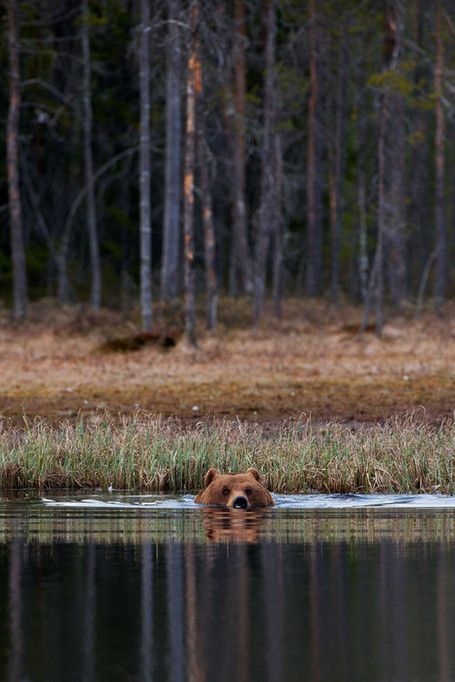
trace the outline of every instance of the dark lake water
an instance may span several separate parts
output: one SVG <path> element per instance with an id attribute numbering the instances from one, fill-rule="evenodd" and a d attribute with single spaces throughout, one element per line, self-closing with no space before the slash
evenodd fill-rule
<path id="1" fill-rule="evenodd" d="M 298 507 L 295 498 L 278 498 L 279 506 L 264 512 L 222 511 L 193 507 L 191 498 L 107 497 L 55 498 L 46 503 L 39 500 L 0 500 L 0 680 L 42 682 L 185 680 L 197 682 L 301 680 L 342 682 L 449 681 L 455 680 L 455 510 L 441 507 L 424 509 L 406 498 L 389 499 L 325 498 L 326 508 Z"/>

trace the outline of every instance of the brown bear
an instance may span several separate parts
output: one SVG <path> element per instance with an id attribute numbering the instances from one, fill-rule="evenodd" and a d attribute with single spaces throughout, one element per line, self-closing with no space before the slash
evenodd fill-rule
<path id="1" fill-rule="evenodd" d="M 253 468 L 249 468 L 245 473 L 231 474 L 223 474 L 211 467 L 207 472 L 204 478 L 204 490 L 200 491 L 195 499 L 195 503 L 214 505 L 237 509 L 249 509 L 257 507 L 274 506 L 274 501 L 271 495 L 262 484 L 259 472 Z"/>

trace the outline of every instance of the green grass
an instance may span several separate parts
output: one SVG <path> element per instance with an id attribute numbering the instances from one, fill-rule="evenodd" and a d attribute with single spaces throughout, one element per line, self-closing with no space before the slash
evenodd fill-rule
<path id="1" fill-rule="evenodd" d="M 0 434 L 0 489 L 112 487 L 116 489 L 183 492 L 201 488 L 204 474 L 211 465 L 225 472 L 242 471 L 253 465 L 260 470 L 268 487 L 275 492 L 430 492 L 455 493 L 455 423 L 448 421 L 439 426 L 423 423 L 412 416 L 389 420 L 383 424 L 360 426 L 354 430 L 335 422 L 322 426 L 306 421 L 269 426 L 223 420 L 193 425 L 166 418 L 137 414 L 115 420 L 108 417 L 57 425 L 38 419 L 19 428 L 3 422 Z"/>

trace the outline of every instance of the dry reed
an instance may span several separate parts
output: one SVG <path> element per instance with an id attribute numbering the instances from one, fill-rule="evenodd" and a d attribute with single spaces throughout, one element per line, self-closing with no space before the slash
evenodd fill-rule
<path id="1" fill-rule="evenodd" d="M 240 471 L 254 465 L 261 471 L 268 487 L 275 492 L 417 492 L 455 493 L 455 423 L 449 420 L 439 425 L 418 421 L 413 415 L 387 420 L 384 424 L 360 425 L 354 430 L 335 422 L 321 426 L 308 420 L 282 423 L 273 428 L 232 420 L 218 420 L 211 423 L 203 422 L 192 425 L 173 419 L 139 413 L 114 419 L 107 416 L 52 425 L 39 418 L 21 428 L 4 423 L 0 436 L 0 489 L 36 488 L 106 488 L 111 485 L 116 489 L 184 492 L 199 489 L 208 466 L 214 466 L 223 471 Z"/>

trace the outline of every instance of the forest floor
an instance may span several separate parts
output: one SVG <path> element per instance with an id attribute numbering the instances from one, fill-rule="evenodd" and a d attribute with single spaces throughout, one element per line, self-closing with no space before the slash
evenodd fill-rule
<path id="1" fill-rule="evenodd" d="M 254 331 L 250 326 L 250 312 L 245 303 L 224 299 L 220 306 L 220 325 L 215 334 L 205 333 L 201 314 L 199 350 L 191 350 L 182 338 L 180 313 L 157 311 L 157 325 L 160 331 L 176 339 L 176 346 L 165 350 L 159 343 L 150 343 L 135 351 L 113 352 L 110 347 L 127 345 L 121 341 L 138 333 L 138 314 L 126 315 L 105 310 L 95 313 L 82 308 L 57 309 L 50 301 L 32 304 L 30 319 L 22 323 L 13 322 L 9 313 L 0 311 L 0 414 L 15 421 L 40 416 L 52 421 L 103 412 L 114 415 L 132 413 L 138 410 L 195 420 L 223 417 L 272 422 L 303 416 L 318 421 L 335 420 L 348 423 L 375 421 L 414 411 L 424 419 L 437 422 L 446 417 L 454 418 L 455 402 L 455 306 L 448 306 L 443 319 L 426 312 L 420 321 L 415 321 L 412 309 L 397 317 L 388 316 L 381 340 L 370 330 L 361 339 L 358 332 L 362 309 L 343 305 L 338 310 L 327 303 L 291 300 L 285 301 L 283 319 L 266 323 Z"/>

